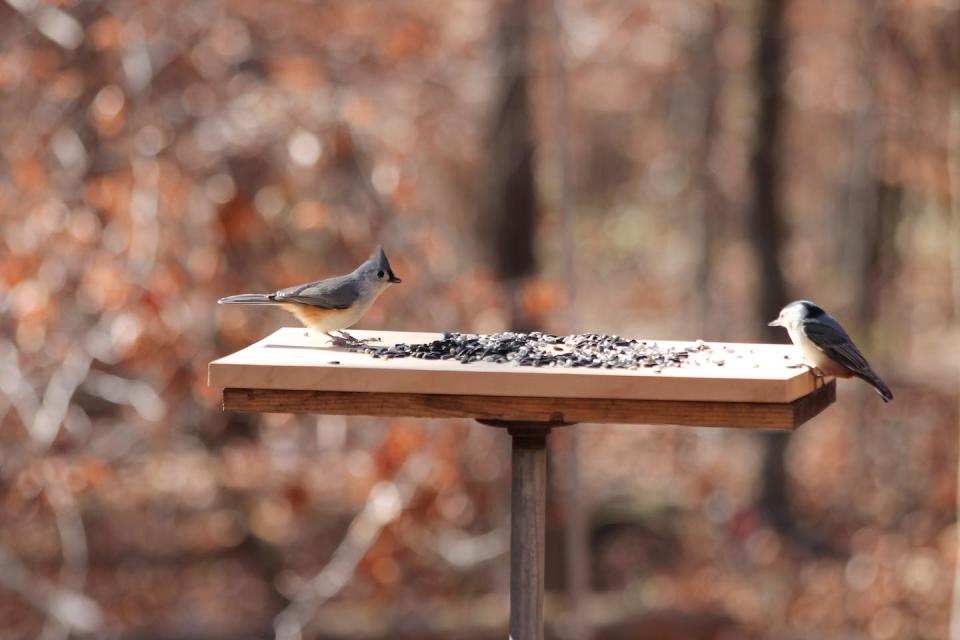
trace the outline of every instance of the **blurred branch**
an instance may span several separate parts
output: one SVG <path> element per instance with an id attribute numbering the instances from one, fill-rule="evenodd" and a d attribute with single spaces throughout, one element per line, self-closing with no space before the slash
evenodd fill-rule
<path id="1" fill-rule="evenodd" d="M 132 171 L 134 178 L 134 184 L 131 193 L 130 209 L 131 221 L 131 236 L 128 251 L 128 263 L 130 272 L 138 282 L 143 282 L 153 271 L 157 258 L 159 238 L 159 222 L 158 217 L 160 206 L 159 181 L 160 168 L 158 162 L 150 158 L 137 158 L 132 161 Z"/>
<path id="2" fill-rule="evenodd" d="M 84 41 L 84 30 L 80 22 L 62 9 L 47 3 L 42 3 L 37 0 L 6 0 L 7 4 L 34 25 L 39 32 L 59 46 L 68 50 L 74 50 Z"/>
<path id="3" fill-rule="evenodd" d="M 505 527 L 498 527 L 477 535 L 472 535 L 455 528 L 442 527 L 436 532 L 415 522 L 396 532 L 397 538 L 403 542 L 411 551 L 431 560 L 438 560 L 460 572 L 469 571 L 503 556 L 509 552 L 509 530 Z"/>
<path id="4" fill-rule="evenodd" d="M 399 517 L 415 493 L 417 488 L 430 469 L 430 458 L 424 455 L 413 454 L 404 462 L 391 482 L 380 482 L 371 490 L 366 503 L 350 525 L 343 540 L 334 551 L 328 563 L 292 597 L 291 604 L 277 615 L 274 622 L 276 640 L 300 640 L 303 636 L 303 628 L 314 616 L 318 608 L 338 594 L 355 575 L 357 566 L 379 537 L 384 528 Z"/>
<path id="5" fill-rule="evenodd" d="M 144 28 L 139 14 L 134 14 L 129 21 L 125 28 L 125 49 L 122 55 L 121 62 L 128 86 L 132 94 L 136 95 L 148 88 L 156 74 L 152 62 Z"/>
<path id="6" fill-rule="evenodd" d="M 480 565 L 502 556 L 509 552 L 509 534 L 506 528 L 501 527 L 476 536 L 469 536 L 452 531 L 433 536 L 432 542 L 428 543 L 432 550 L 447 564 L 461 571 L 469 570 Z"/>
<path id="7" fill-rule="evenodd" d="M 86 633 L 94 632 L 101 626 L 103 617 L 100 607 L 97 603 L 83 594 L 72 590 L 50 584 L 46 581 L 33 575 L 16 557 L 0 548 L 0 585 L 21 595 L 26 602 L 68 630 Z"/>
<path id="8" fill-rule="evenodd" d="M 74 346 L 67 353 L 60 367 L 51 377 L 44 392 L 42 403 L 33 421 L 29 426 L 31 436 L 35 442 L 45 448 L 50 446 L 55 438 L 67 414 L 73 394 L 83 382 L 89 370 L 92 358 L 82 347 Z"/>
<path id="9" fill-rule="evenodd" d="M 0 341 L 0 391 L 7 397 L 9 404 L 17 413 L 25 429 L 29 430 L 39 409 L 40 401 L 37 394 L 21 369 L 18 360 L 18 350 L 12 342 L 4 339 Z M 4 407 L 0 413 L 0 417 L 4 416 L 8 408 Z"/>
<path id="10" fill-rule="evenodd" d="M 63 560 L 63 573 L 62 580 L 74 588 L 79 589 L 84 584 L 88 563 L 88 551 L 85 530 L 80 511 L 70 493 L 60 488 L 47 486 L 45 492 L 50 506 L 54 514 L 60 540 L 61 552 Z"/>
<path id="11" fill-rule="evenodd" d="M 165 408 L 163 401 L 150 385 L 140 380 L 129 379 L 95 370 L 90 372 L 83 384 L 84 391 L 110 403 L 131 406 L 144 420 L 155 422 L 162 418 Z"/>
<path id="12" fill-rule="evenodd" d="M 63 561 L 61 575 L 61 583 L 79 591 L 85 583 L 88 564 L 88 552 L 86 536 L 82 517 L 70 493 L 60 488 L 47 485 L 45 492 L 48 503 L 53 511 L 60 540 L 60 548 Z M 58 619 L 48 619 L 44 629 L 39 637 L 42 640 L 52 640 L 56 638 L 68 638 L 71 626 Z"/>
<path id="13" fill-rule="evenodd" d="M 568 44 L 571 57 L 579 62 L 586 61 L 598 52 L 605 52 L 604 48 L 621 28 L 642 8 L 639 4 L 627 3 L 614 17 L 604 20 L 589 15 L 582 0 L 567 0 L 553 4 L 557 19 Z M 611 4 L 607 10 L 618 10 L 616 6 Z"/>

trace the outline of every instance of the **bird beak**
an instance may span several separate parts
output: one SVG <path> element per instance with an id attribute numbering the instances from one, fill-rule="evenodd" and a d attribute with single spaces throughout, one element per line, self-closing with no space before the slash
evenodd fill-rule
<path id="1" fill-rule="evenodd" d="M 783 326 L 779 318 L 768 323 L 768 326 L 773 327 L 779 327 Z"/>
<path id="2" fill-rule="evenodd" d="M 392 272 L 389 276 L 388 282 L 393 283 L 401 283 L 402 281 L 399 277 L 395 276 Z"/>

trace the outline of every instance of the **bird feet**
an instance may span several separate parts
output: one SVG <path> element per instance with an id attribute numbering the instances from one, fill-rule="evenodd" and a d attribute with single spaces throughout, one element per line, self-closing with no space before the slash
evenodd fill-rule
<path id="1" fill-rule="evenodd" d="M 352 342 L 356 345 L 362 345 L 380 341 L 380 337 L 372 337 L 360 339 L 355 337 L 343 330 L 339 330 L 338 332 L 343 338 Z"/>
<path id="2" fill-rule="evenodd" d="M 789 368 L 799 368 L 804 367 L 808 369 L 815 379 L 815 389 L 823 385 L 826 375 L 818 368 L 814 365 L 804 362 L 797 362 L 786 366 Z"/>
<path id="3" fill-rule="evenodd" d="M 813 376 L 815 380 L 815 388 L 823 386 L 825 379 L 826 375 L 818 368 L 814 366 L 810 365 L 810 372 Z"/>
<path id="4" fill-rule="evenodd" d="M 325 333 L 330 339 L 334 346 L 349 348 L 354 348 L 361 347 L 372 342 L 378 342 L 379 338 L 374 337 L 361 339 L 355 337 L 343 330 L 338 330 L 336 334 L 329 332 Z"/>
<path id="5" fill-rule="evenodd" d="M 362 344 L 357 341 L 350 336 L 344 337 L 327 332 L 324 332 L 334 346 L 346 348 L 356 347 Z"/>

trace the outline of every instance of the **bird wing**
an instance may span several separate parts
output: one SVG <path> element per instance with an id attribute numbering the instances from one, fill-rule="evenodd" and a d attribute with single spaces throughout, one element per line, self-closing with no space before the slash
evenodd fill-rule
<path id="1" fill-rule="evenodd" d="M 892 391 L 873 369 L 842 327 L 836 320 L 829 316 L 824 315 L 816 318 L 809 318 L 803 322 L 803 330 L 813 343 L 827 355 L 835 361 L 849 370 L 854 374 L 873 386 L 886 403 L 893 399 Z"/>
<path id="2" fill-rule="evenodd" d="M 332 278 L 290 287 L 276 292 L 272 297 L 278 302 L 286 303 L 287 302 L 304 304 L 325 309 L 347 309 L 353 306 L 359 296 L 359 289 L 355 280 L 349 276 L 340 276 Z"/>
<path id="3" fill-rule="evenodd" d="M 830 316 L 822 316 L 817 318 L 809 318 L 803 322 L 803 329 L 805 333 L 816 346 L 832 359 L 855 374 L 876 376 L 866 359 L 840 324 Z"/>

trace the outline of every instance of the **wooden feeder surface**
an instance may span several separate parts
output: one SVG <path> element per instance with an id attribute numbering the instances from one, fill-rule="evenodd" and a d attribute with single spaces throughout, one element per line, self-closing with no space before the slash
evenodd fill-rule
<path id="1" fill-rule="evenodd" d="M 209 364 L 209 384 L 224 389 L 224 410 L 420 417 L 461 417 L 481 420 L 566 423 L 587 422 L 792 429 L 816 415 L 836 399 L 833 379 L 819 380 L 802 364 L 793 345 L 707 342 L 711 349 L 696 352 L 680 367 L 620 369 L 518 366 L 514 364 L 409 358 L 385 359 L 332 346 L 327 338 L 298 328 L 284 328 L 249 346 Z M 379 337 L 384 344 L 431 342 L 443 336 L 433 332 L 351 331 L 358 338 Z M 682 348 L 691 342 L 651 341 L 660 347 Z"/>

